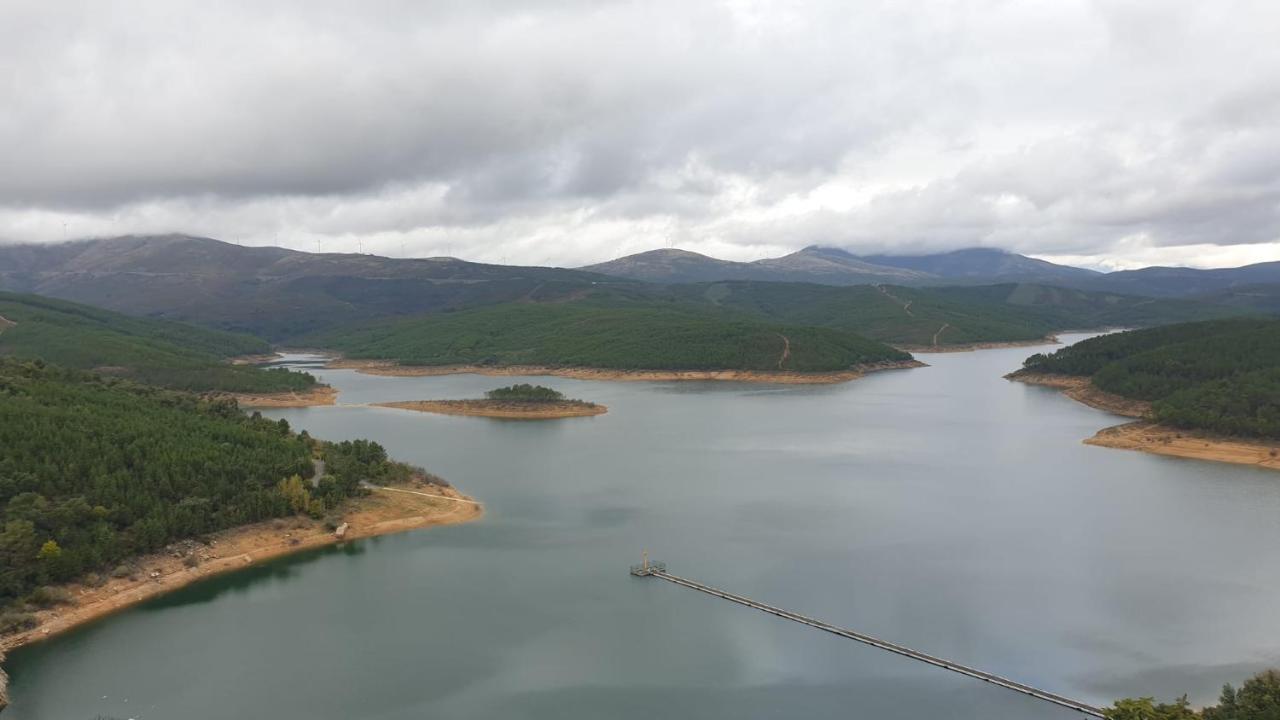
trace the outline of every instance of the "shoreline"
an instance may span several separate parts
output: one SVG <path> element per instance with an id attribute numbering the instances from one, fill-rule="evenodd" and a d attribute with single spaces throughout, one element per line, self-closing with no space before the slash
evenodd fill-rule
<path id="1" fill-rule="evenodd" d="M 1031 340 L 964 343 L 949 345 L 890 345 L 895 348 L 906 352 L 927 354 L 938 353 L 971 352 L 981 350 L 1015 348 L 1062 344 L 1057 334 Z"/>
<path id="2" fill-rule="evenodd" d="M 265 364 L 277 361 L 280 357 L 279 353 L 272 352 L 268 354 L 255 354 L 229 357 L 226 361 L 233 365 L 258 365 Z"/>
<path id="3" fill-rule="evenodd" d="M 1057 389 L 1071 399 L 1094 408 L 1115 414 L 1138 419 L 1148 418 L 1151 411 L 1151 402 L 1131 399 L 1101 390 L 1092 384 L 1090 378 L 1082 377 L 1029 372 L 1020 370 L 1003 376 L 1008 380 Z"/>
<path id="4" fill-rule="evenodd" d="M 1131 422 L 1104 428 L 1082 442 L 1087 445 L 1144 452 L 1172 457 L 1247 465 L 1273 470 L 1280 470 L 1280 441 L 1273 442 L 1224 436 L 1196 430 L 1186 430 L 1158 424 L 1150 419 L 1151 403 L 1122 397 L 1095 388 L 1089 378 L 1017 371 L 1004 376 L 1008 380 L 1057 389 L 1071 399 L 1099 410 L 1137 419 Z"/>
<path id="5" fill-rule="evenodd" d="M 336 359 L 325 365 L 326 369 L 351 369 L 363 374 L 399 377 L 425 377 L 458 374 L 476 374 L 492 376 L 552 376 L 591 380 L 634 381 L 727 381 L 790 384 L 829 384 L 849 381 L 877 371 L 923 367 L 927 365 L 917 360 L 891 361 L 865 364 L 841 371 L 807 373 L 790 371 L 717 370 L 621 370 L 518 365 L 506 366 L 453 365 L 435 366 L 405 366 L 389 360 L 364 360 Z"/>
<path id="6" fill-rule="evenodd" d="M 327 385 L 318 385 L 311 390 L 301 393 L 293 391 L 277 393 L 228 393 L 243 408 L 296 408 L 335 405 L 338 394 L 336 389 Z"/>
<path id="7" fill-rule="evenodd" d="M 1196 431 L 1188 431 L 1142 420 L 1102 429 L 1082 442 L 1088 445 L 1118 449 L 1133 450 L 1174 457 L 1247 465 L 1280 472 L 1280 441 L 1268 444 L 1262 441 L 1213 435 Z"/>
<path id="8" fill-rule="evenodd" d="M 209 534 L 207 545 L 193 540 L 176 541 L 157 553 L 140 556 L 126 563 L 136 570 L 132 577 L 111 578 L 96 588 L 77 581 L 59 586 L 72 594 L 73 604 L 55 606 L 35 612 L 37 627 L 0 637 L 0 656 L 17 648 L 46 639 L 203 580 L 257 565 L 267 560 L 348 541 L 430 527 L 472 522 L 483 516 L 483 506 L 456 490 L 419 481 L 407 487 L 377 488 L 369 496 L 350 499 L 342 509 L 342 522 L 348 525 L 343 536 L 325 528 L 324 522 L 301 516 L 274 519 Z M 187 567 L 185 558 L 194 554 L 200 562 L 193 567 Z"/>
<path id="9" fill-rule="evenodd" d="M 606 406 L 582 401 L 528 402 L 481 400 L 426 400 L 373 403 L 372 406 L 446 415 L 484 417 L 502 419 L 525 420 L 554 419 L 576 417 L 588 417 L 604 414 L 609 410 Z"/>

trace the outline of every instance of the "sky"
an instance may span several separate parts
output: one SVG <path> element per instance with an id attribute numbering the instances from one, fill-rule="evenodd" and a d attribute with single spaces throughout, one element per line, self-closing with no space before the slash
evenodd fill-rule
<path id="1" fill-rule="evenodd" d="M 51 242 L 74 238 L 178 232 L 249 244 L 401 256 L 454 256 L 476 261 L 575 266 L 665 246 L 739 260 L 776 256 L 816 243 L 863 253 L 921 253 L 985 245 L 1103 270 L 1153 265 L 1231 266 L 1280 258 L 1280 2 L 1265 0 L 959 0 L 936 1 L 572 0 L 101 2 L 0 0 L 0 242 Z"/>

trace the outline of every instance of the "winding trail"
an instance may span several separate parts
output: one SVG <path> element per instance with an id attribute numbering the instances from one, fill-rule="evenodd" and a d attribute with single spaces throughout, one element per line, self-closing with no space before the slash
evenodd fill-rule
<path id="1" fill-rule="evenodd" d="M 17 323 L 8 319 L 1 315 L 0 316 L 0 332 L 2 332 L 9 327 L 16 326 Z"/>
<path id="2" fill-rule="evenodd" d="M 910 309 L 911 304 L 915 301 L 912 300 L 904 302 L 902 299 L 888 292 L 888 291 L 884 285 L 876 285 L 876 288 L 884 295 L 888 298 L 902 305 L 902 308 L 908 316 L 914 317 L 914 315 Z"/>
<path id="3" fill-rule="evenodd" d="M 778 335 L 784 342 L 784 347 L 777 365 L 778 369 L 782 370 L 783 365 L 790 355 L 790 345 L 789 338 L 784 335 L 780 334 Z"/>
<path id="4" fill-rule="evenodd" d="M 943 331 L 950 327 L 948 323 L 944 323 L 942 327 L 934 334 L 932 341 L 932 345 L 937 348 L 938 345 L 939 337 Z"/>

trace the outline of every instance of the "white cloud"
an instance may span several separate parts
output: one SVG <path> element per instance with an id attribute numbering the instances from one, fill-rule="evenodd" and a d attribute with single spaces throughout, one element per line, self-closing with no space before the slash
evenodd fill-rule
<path id="1" fill-rule="evenodd" d="M 867 2 L 518 2 L 416 3 L 388 0 L 368 3 L 5 3 L 0 13 L 0 236 L 15 242 L 173 230 L 256 244 L 428 255 L 449 253 L 477 260 L 575 265 L 669 244 L 738 260 L 774 255 L 818 241 L 864 251 L 927 251 L 986 244 L 1108 268 L 1158 261 L 1199 265 L 1280 258 L 1280 45 L 1274 42 L 1280 7 L 1270 2 L 975 0 L 915 3 Z"/>

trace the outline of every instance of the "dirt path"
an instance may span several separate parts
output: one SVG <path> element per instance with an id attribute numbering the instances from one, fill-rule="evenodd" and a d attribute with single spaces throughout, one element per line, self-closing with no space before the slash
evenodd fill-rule
<path id="1" fill-rule="evenodd" d="M 877 289 L 884 295 L 895 302 L 901 304 L 903 309 L 908 316 L 914 317 L 914 315 L 910 309 L 910 307 L 913 301 L 904 301 L 896 296 L 888 292 L 884 285 L 876 285 Z"/>
<path id="2" fill-rule="evenodd" d="M 480 505 L 480 503 L 469 499 L 439 494 L 424 493 L 424 492 L 379 486 L 365 482 L 361 482 L 362 486 L 370 489 L 411 494 L 426 497 L 437 498 L 474 505 Z"/>
<path id="3" fill-rule="evenodd" d="M 777 365 L 777 369 L 781 370 L 785 362 L 790 357 L 790 344 L 789 339 L 787 336 L 779 334 L 778 336 L 784 341 L 784 347 Z"/>
<path id="4" fill-rule="evenodd" d="M 945 323 L 934 335 L 932 341 L 932 346 L 937 347 L 939 343 L 939 337 L 943 331 L 949 328 L 949 323 Z"/>
<path id="5" fill-rule="evenodd" d="M 16 326 L 17 323 L 8 319 L 1 315 L 0 316 L 0 332 L 2 332 L 9 327 Z"/>

